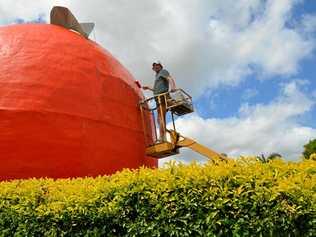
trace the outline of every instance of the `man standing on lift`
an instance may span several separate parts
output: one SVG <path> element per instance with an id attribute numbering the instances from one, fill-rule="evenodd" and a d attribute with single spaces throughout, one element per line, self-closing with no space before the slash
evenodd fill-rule
<path id="1" fill-rule="evenodd" d="M 152 90 L 155 97 L 156 105 L 157 103 L 158 118 L 160 142 L 163 142 L 167 140 L 166 137 L 166 103 L 165 99 L 166 97 L 159 95 L 169 91 L 169 84 L 173 92 L 176 88 L 175 83 L 173 79 L 167 70 L 165 70 L 160 62 L 154 62 L 152 65 L 152 70 L 156 72 L 154 86 L 153 88 L 146 86 L 141 87 L 145 90 Z"/>

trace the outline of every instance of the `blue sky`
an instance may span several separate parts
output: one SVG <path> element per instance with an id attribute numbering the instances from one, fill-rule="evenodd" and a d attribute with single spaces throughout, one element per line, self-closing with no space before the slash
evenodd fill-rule
<path id="1" fill-rule="evenodd" d="M 151 67 L 152 61 L 160 60 L 175 78 L 177 85 L 192 94 L 196 111 L 194 114 L 178 119 L 176 123 L 180 132 L 214 149 L 232 156 L 267 154 L 274 152 L 280 153 L 290 160 L 297 160 L 302 152 L 303 145 L 311 139 L 316 138 L 316 82 L 314 78 L 316 61 L 316 2 L 312 0 L 254 0 L 250 1 L 232 0 L 197 1 L 187 0 L 142 0 L 135 2 L 125 0 L 108 2 L 97 0 L 86 2 L 72 0 L 58 1 L 45 0 L 27 4 L 23 0 L 11 1 L 0 0 L 0 11 L 3 17 L 0 21 L 3 24 L 48 21 L 49 12 L 53 5 L 62 5 L 70 8 L 80 21 L 92 21 L 96 23 L 95 37 L 91 37 L 118 58 L 143 85 L 152 85 L 154 76 Z M 184 152 L 177 158 L 187 160 L 201 159 L 192 153 Z"/>
<path id="2" fill-rule="evenodd" d="M 298 73 L 292 76 L 275 76 L 271 77 L 267 80 L 261 80 L 259 75 L 252 75 L 245 78 L 239 85 L 225 86 L 220 87 L 215 90 L 206 91 L 202 96 L 198 97 L 195 101 L 197 111 L 201 117 L 206 118 L 212 117 L 221 118 L 231 117 L 237 114 L 241 105 L 245 103 L 252 105 L 260 103 L 268 103 L 277 97 L 279 93 L 281 83 L 285 83 L 295 79 L 307 80 L 308 84 L 302 89 L 307 93 L 313 93 L 316 89 L 316 81 L 315 77 L 316 69 L 316 52 L 314 49 L 310 56 L 302 60 L 299 64 L 299 69 Z M 305 1 L 304 4 L 298 4 L 293 13 L 293 21 L 301 19 L 306 14 L 316 14 L 316 2 L 312 1 Z M 316 128 L 316 108 L 315 106 L 311 111 L 300 118 L 299 122 L 304 125 Z M 316 37 L 315 32 L 312 37 Z"/>
<path id="3" fill-rule="evenodd" d="M 308 84 L 304 86 L 303 90 L 307 93 L 312 93 L 316 88 L 316 81 L 314 77 L 316 61 L 316 56 L 314 52 L 312 57 L 303 61 L 300 66 L 300 71 L 296 76 L 287 78 L 273 77 L 268 80 L 261 80 L 253 77 L 247 78 L 237 86 L 227 86 L 218 88 L 214 91 L 212 90 L 207 92 L 195 100 L 195 104 L 197 111 L 201 117 L 206 118 L 211 117 L 222 118 L 234 116 L 238 113 L 240 106 L 244 103 L 251 105 L 266 103 L 268 103 L 277 97 L 279 93 L 281 84 L 285 83 L 297 78 L 308 81 Z M 314 107 L 301 121 L 304 125 L 316 128 L 316 108 Z"/>

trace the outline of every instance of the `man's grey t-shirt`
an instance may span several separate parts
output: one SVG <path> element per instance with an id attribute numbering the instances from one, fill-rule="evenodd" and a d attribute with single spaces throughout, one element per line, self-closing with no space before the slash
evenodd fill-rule
<path id="1" fill-rule="evenodd" d="M 164 69 L 162 69 L 156 74 L 155 81 L 153 91 L 154 95 L 156 95 L 167 92 L 169 89 L 169 83 L 168 79 L 167 79 L 170 75 L 168 71 Z"/>

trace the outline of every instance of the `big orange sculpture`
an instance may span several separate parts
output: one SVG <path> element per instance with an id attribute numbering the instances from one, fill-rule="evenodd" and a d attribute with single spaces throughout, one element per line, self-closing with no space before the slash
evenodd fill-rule
<path id="1" fill-rule="evenodd" d="M 109 53 L 92 41 L 86 39 L 80 35 L 58 26 L 46 24 L 27 24 L 0 27 L 0 180 L 4 180 L 20 178 L 43 177 L 62 178 L 104 175 L 113 173 L 124 168 L 137 168 L 141 166 L 157 167 L 157 161 L 145 156 L 145 142 L 138 102 L 143 99 L 143 95 L 129 72 Z"/>

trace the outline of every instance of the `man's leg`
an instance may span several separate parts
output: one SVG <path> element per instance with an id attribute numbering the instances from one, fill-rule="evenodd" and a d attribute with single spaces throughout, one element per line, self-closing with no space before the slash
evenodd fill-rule
<path id="1" fill-rule="evenodd" d="M 159 136 L 161 141 L 166 141 L 166 107 L 165 102 L 163 97 L 159 97 L 159 104 L 157 108 L 158 112 L 158 116 L 159 132 Z"/>

